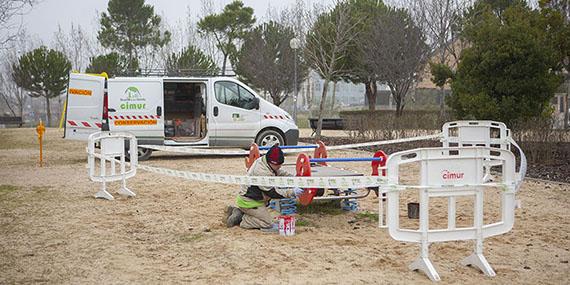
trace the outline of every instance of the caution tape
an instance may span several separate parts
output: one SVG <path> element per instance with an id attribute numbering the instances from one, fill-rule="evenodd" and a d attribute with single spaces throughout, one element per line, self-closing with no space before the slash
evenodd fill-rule
<path id="1" fill-rule="evenodd" d="M 360 188 L 375 187 L 386 184 L 387 181 L 385 177 L 375 176 L 355 176 L 333 177 L 303 177 L 281 176 L 246 176 L 202 173 L 196 172 L 184 171 L 148 166 L 139 164 L 136 168 L 155 173 L 175 177 L 205 182 L 211 182 L 227 184 L 250 185 L 291 188 L 293 187 L 310 188 L 331 188 L 335 189 Z"/>
<path id="2" fill-rule="evenodd" d="M 162 151 L 191 154 L 214 155 L 248 155 L 250 151 L 241 149 L 211 149 L 194 147 L 154 145 L 139 145 L 139 147 Z M 439 134 L 391 140 L 378 141 L 374 141 L 362 143 L 348 144 L 343 145 L 327 146 L 326 150 L 332 150 L 349 149 L 362 147 L 384 145 L 401 143 L 424 140 L 438 139 L 442 138 L 442 133 L 437 133 Z M 283 153 L 294 153 L 305 152 L 307 149 L 283 149 Z"/>
<path id="3" fill-rule="evenodd" d="M 185 171 L 163 168 L 148 166 L 139 164 L 136 168 L 154 173 L 174 177 L 204 182 L 240 185 L 251 185 L 290 188 L 294 187 L 309 188 L 349 189 L 358 189 L 372 187 L 383 187 L 385 192 L 405 190 L 408 189 L 423 189 L 432 188 L 435 186 L 409 185 L 402 185 L 388 184 L 388 178 L 379 176 L 352 176 L 330 177 L 304 177 L 282 176 L 247 176 L 216 174 Z M 488 182 L 480 184 L 457 184 L 453 186 L 466 188 L 473 187 L 506 187 L 516 186 L 511 184 L 496 182 Z M 440 187 L 445 188 L 444 184 Z"/>
<path id="4" fill-rule="evenodd" d="M 326 149 L 329 150 L 347 149 L 363 147 L 372 146 L 384 145 L 409 142 L 423 140 L 439 139 L 442 138 L 442 132 L 434 135 L 420 136 L 416 137 L 399 139 L 391 140 L 379 141 L 375 141 L 363 143 L 347 144 L 343 145 L 327 146 Z"/>
<path id="5" fill-rule="evenodd" d="M 384 186 L 382 187 L 393 187 L 394 190 L 401 190 L 411 188 L 423 188 L 426 186 L 402 185 L 388 185 L 388 181 L 385 177 L 377 176 L 355 176 L 333 177 L 297 177 L 275 176 L 246 176 L 204 173 L 176 170 L 156 167 L 138 164 L 137 168 L 150 172 L 180 178 L 205 182 L 210 182 L 227 184 L 248 185 L 268 186 L 275 187 L 291 187 L 312 188 L 353 189 Z M 328 149 L 345 149 L 405 142 L 441 138 L 441 134 L 393 140 L 392 140 L 343 145 L 328 147 Z M 180 148 L 177 152 L 191 153 L 195 154 L 240 155 L 248 154 L 248 152 L 243 150 L 224 150 L 193 148 L 166 147 L 165 150 L 171 151 L 170 148 Z M 527 162 L 525 154 L 514 140 L 511 137 L 508 141 L 518 149 L 521 159 L 518 178 L 515 182 L 516 192 L 519 189 L 526 174 L 527 168 Z M 502 183 L 484 183 L 482 184 L 466 184 L 457 186 L 469 187 L 486 186 L 491 187 L 510 186 Z M 286 152 L 299 152 L 304 151 L 301 149 L 287 149 Z M 164 146 L 148 146 L 162 151 Z M 143 145 L 140 147 L 147 147 L 147 145 Z"/>

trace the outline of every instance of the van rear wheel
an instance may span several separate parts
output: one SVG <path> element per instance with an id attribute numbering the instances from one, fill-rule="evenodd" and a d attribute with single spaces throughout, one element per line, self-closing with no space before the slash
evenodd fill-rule
<path id="1" fill-rule="evenodd" d="M 260 146 L 271 146 L 277 143 L 281 146 L 283 146 L 285 142 L 283 136 L 278 132 L 274 130 L 264 130 L 257 138 L 256 143 Z"/>
<path id="2" fill-rule="evenodd" d="M 139 161 L 143 161 L 148 160 L 152 153 L 152 149 L 142 148 L 139 147 L 138 150 L 138 159 Z"/>

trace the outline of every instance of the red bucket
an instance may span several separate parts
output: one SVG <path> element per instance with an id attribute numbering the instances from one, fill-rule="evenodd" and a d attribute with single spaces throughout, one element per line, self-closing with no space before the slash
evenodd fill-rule
<path id="1" fill-rule="evenodd" d="M 278 217 L 279 225 L 279 234 L 283 236 L 291 236 L 295 235 L 295 216 L 282 215 Z"/>

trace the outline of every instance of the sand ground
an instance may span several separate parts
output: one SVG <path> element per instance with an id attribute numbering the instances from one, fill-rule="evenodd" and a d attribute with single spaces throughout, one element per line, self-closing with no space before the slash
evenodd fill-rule
<path id="1" fill-rule="evenodd" d="M 419 247 L 415 244 L 395 241 L 374 221 L 378 200 L 372 195 L 359 201 L 360 213 L 329 211 L 301 214 L 302 225 L 297 225 L 297 235 L 290 237 L 262 233 L 258 231 L 224 227 L 221 222 L 224 207 L 232 203 L 238 191 L 238 186 L 190 181 L 141 171 L 127 183 L 138 197 L 126 198 L 115 195 L 115 202 L 92 198 L 100 185 L 89 180 L 86 167 L 85 142 L 64 141 L 59 130 L 48 129 L 45 144 L 45 167 L 38 167 L 37 140 L 33 129 L 0 129 L 0 284 L 40 283 L 63 284 L 155 284 L 159 283 L 284 284 L 432 284 L 424 274 L 409 271 L 407 267 L 418 255 Z M 570 236 L 569 185 L 526 180 L 518 196 L 522 203 L 522 209 L 517 209 L 514 229 L 509 233 L 485 240 L 485 256 L 498 274 L 491 279 L 472 268 L 461 266 L 458 261 L 471 253 L 473 247 L 471 242 L 453 242 L 434 244 L 430 247 L 431 257 L 442 279 L 441 284 L 570 284 Z M 189 171 L 243 175 L 245 171 L 242 157 L 187 156 L 156 152 L 145 164 Z M 470 211 L 469 201 L 459 201 L 459 224 L 468 223 Z M 496 219 L 497 196 L 491 193 L 487 198 L 488 220 Z M 335 164 L 365 173 L 371 171 L 366 163 Z M 329 156 L 365 156 L 364 151 L 329 152 Z M 432 210 L 435 215 L 445 216 L 445 204 L 435 202 Z M 412 167 L 403 179 L 413 180 L 418 176 Z M 120 185 L 112 182 L 108 190 L 114 194 Z M 403 224 L 413 226 L 416 221 L 408 221 L 403 211 Z M 414 200 L 414 194 L 404 197 L 403 203 Z M 435 218 L 434 225 L 445 223 Z M 293 161 L 295 156 L 288 156 L 286 161 Z"/>

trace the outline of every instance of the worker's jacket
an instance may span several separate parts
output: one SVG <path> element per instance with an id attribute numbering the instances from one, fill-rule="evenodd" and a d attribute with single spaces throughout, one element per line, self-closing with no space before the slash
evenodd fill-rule
<path id="1" fill-rule="evenodd" d="M 265 203 L 263 202 L 272 199 L 281 199 L 287 197 L 293 197 L 295 192 L 290 188 L 280 188 L 268 186 L 246 185 L 241 185 L 240 194 L 241 197 L 238 197 L 238 206 L 244 207 L 246 201 L 257 202 L 248 204 L 252 207 L 256 207 Z M 271 168 L 267 161 L 266 156 L 261 156 L 251 166 L 247 173 L 248 176 L 294 176 L 290 173 L 280 169 L 276 172 Z"/>

